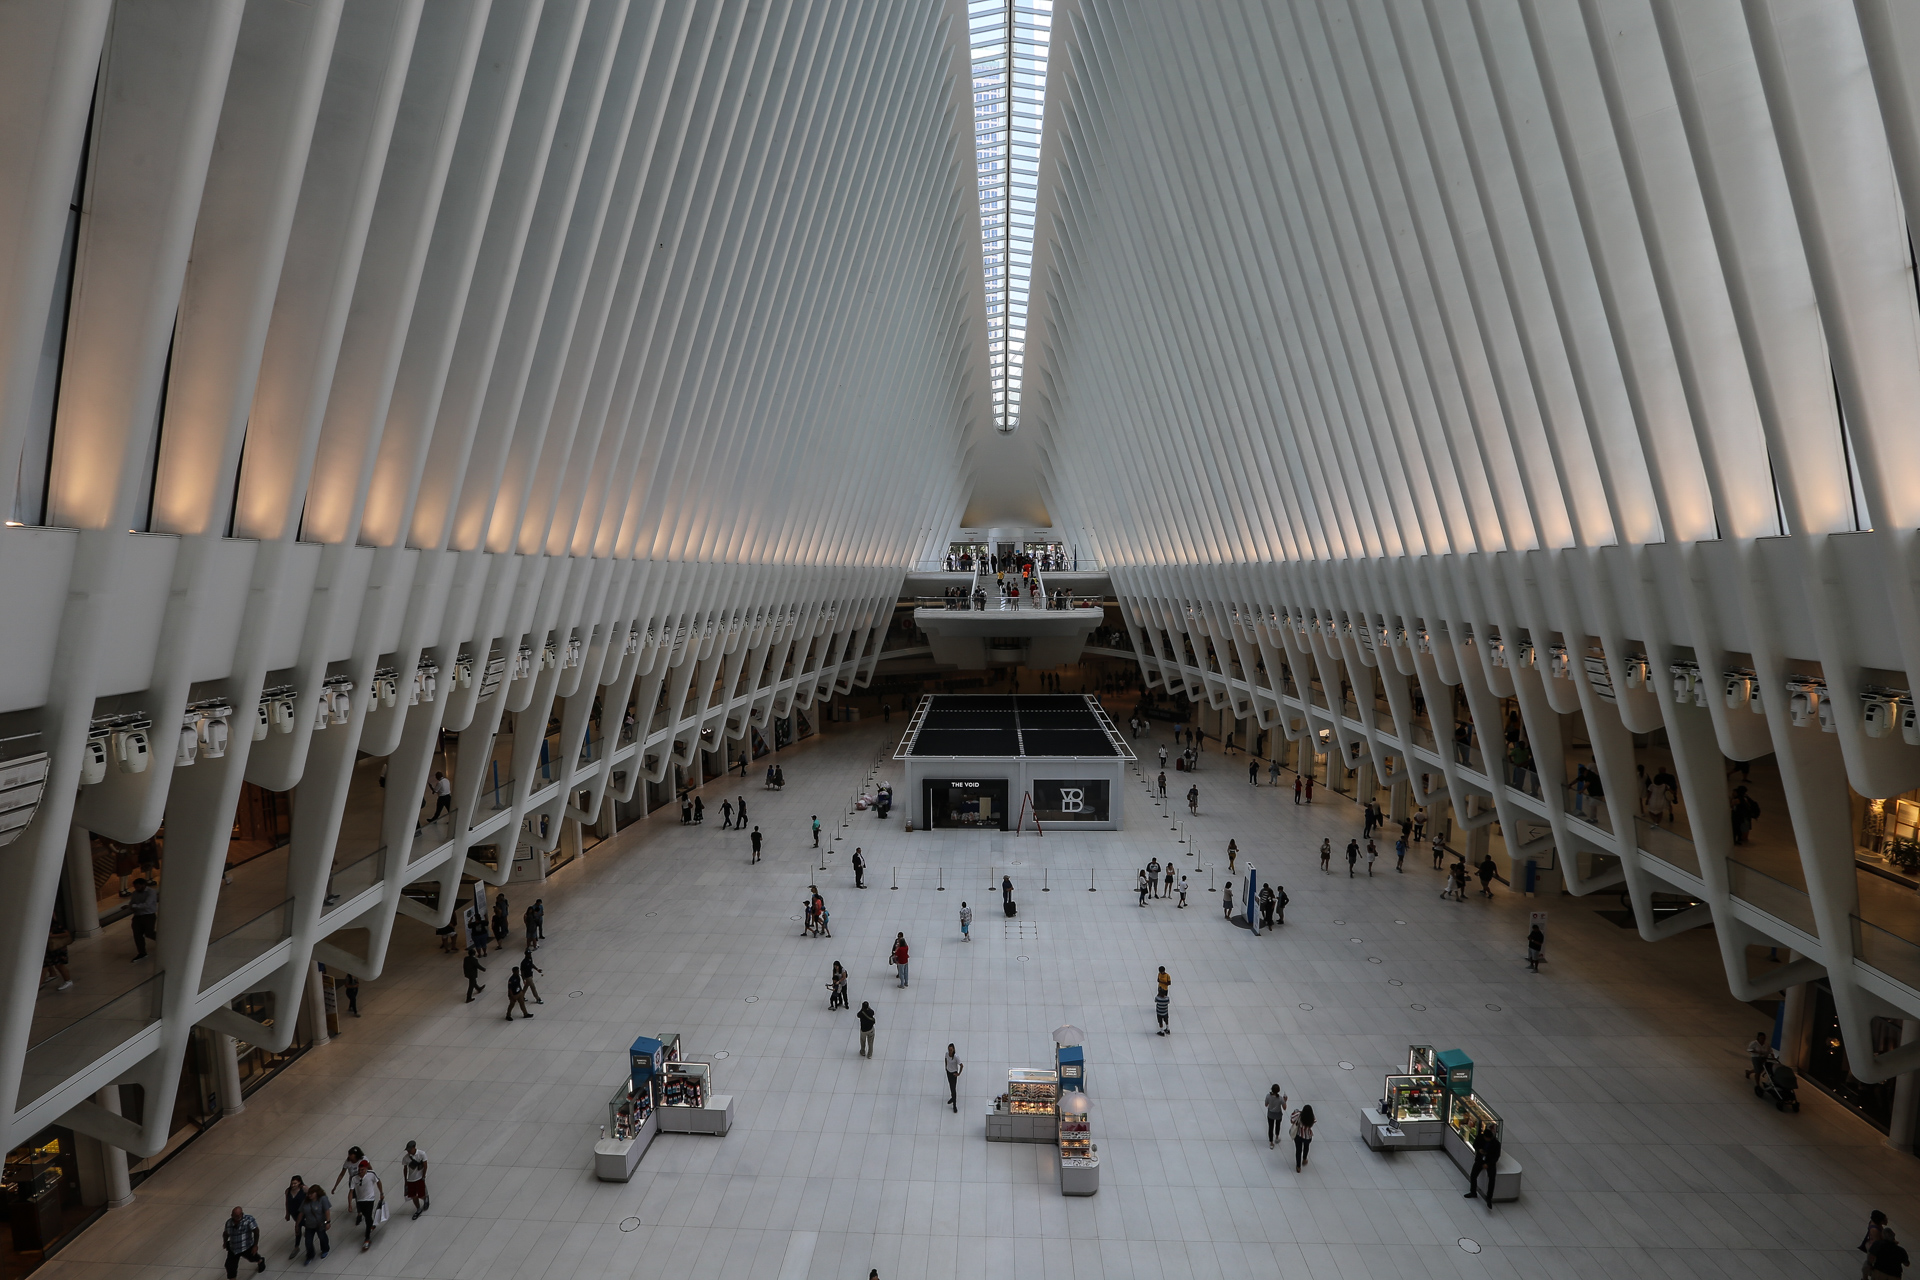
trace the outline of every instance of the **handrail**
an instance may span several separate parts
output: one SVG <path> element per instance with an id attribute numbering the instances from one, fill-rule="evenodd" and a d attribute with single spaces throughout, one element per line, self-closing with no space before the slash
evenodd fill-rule
<path id="1" fill-rule="evenodd" d="M 23 1066 L 15 1110 L 23 1109 L 160 1021 L 164 974 L 156 974 L 99 1006 L 28 1049 Z"/>

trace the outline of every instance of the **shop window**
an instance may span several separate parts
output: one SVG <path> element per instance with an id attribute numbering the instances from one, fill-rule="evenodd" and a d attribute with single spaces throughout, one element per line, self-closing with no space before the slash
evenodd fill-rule
<path id="1" fill-rule="evenodd" d="M 83 1204 L 74 1133 L 54 1125 L 7 1153 L 0 1185 L 9 1218 L 9 1232 L 0 1238 L 0 1278 L 7 1280 L 30 1273 L 71 1236 L 99 1215 L 102 1206 Z"/>
<path id="2" fill-rule="evenodd" d="M 1869 1084 L 1858 1079 L 1852 1073 L 1840 1032 L 1830 984 L 1822 978 L 1811 985 L 1812 1005 L 1805 1075 L 1831 1097 L 1885 1133 L 1892 1119 L 1895 1080 Z M 1872 1050 L 1876 1055 L 1892 1051 L 1898 1045 L 1902 1029 L 1900 1020 L 1876 1017 L 1870 1023 Z"/>

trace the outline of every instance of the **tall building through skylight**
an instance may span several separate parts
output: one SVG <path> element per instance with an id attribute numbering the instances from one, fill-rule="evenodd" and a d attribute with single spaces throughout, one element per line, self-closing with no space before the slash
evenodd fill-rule
<path id="1" fill-rule="evenodd" d="M 979 192 L 992 385 L 991 411 L 996 429 L 1011 432 L 1018 424 L 1045 88 L 1053 0 L 971 0 L 969 7 Z"/>

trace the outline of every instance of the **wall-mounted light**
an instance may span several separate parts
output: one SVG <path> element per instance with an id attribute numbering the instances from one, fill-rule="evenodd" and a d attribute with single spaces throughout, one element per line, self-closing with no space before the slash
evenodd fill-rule
<path id="1" fill-rule="evenodd" d="M 399 689 L 399 672 L 393 668 L 379 668 L 374 675 L 371 688 L 373 701 L 382 707 L 392 708 L 398 705 Z"/>
<path id="2" fill-rule="evenodd" d="M 641 645 L 641 631 L 636 624 L 625 635 L 622 652 L 624 656 L 631 656 L 637 653 Z"/>
<path id="3" fill-rule="evenodd" d="M 150 722 L 142 719 L 117 728 L 111 734 L 112 754 L 117 766 L 122 773 L 131 774 L 143 773 L 149 765 L 151 756 L 150 731 Z"/>
<path id="4" fill-rule="evenodd" d="M 1549 674 L 1556 679 L 1570 679 L 1570 660 L 1567 648 L 1563 645 L 1551 645 L 1549 649 Z"/>
<path id="5" fill-rule="evenodd" d="M 1420 653 L 1431 654 L 1433 651 L 1431 634 L 1427 629 L 1423 628 L 1416 633 L 1416 644 Z"/>
<path id="6" fill-rule="evenodd" d="M 1791 723 L 1796 727 L 1808 727 L 1827 718 L 1822 713 L 1826 690 L 1824 682 L 1800 677 L 1789 677 L 1786 683 L 1789 694 L 1789 712 Z"/>
<path id="7" fill-rule="evenodd" d="M 1626 686 L 1630 689 L 1645 689 L 1650 686 L 1651 676 L 1650 662 L 1644 653 L 1628 654 L 1624 661 Z"/>
<path id="8" fill-rule="evenodd" d="M 576 637 L 568 639 L 563 652 L 564 668 L 571 669 L 580 665 L 583 647 L 580 639 Z M 731 629 L 737 631 L 737 619 Z"/>
<path id="9" fill-rule="evenodd" d="M 1677 705 L 1705 705 L 1698 663 L 1683 660 L 1670 663 L 1670 674 L 1673 699 Z"/>
<path id="10" fill-rule="evenodd" d="M 516 651 L 513 669 L 513 679 L 517 681 L 529 678 L 533 672 L 534 655 L 530 647 L 522 644 Z"/>
<path id="11" fill-rule="evenodd" d="M 1870 687 L 1861 696 L 1863 729 L 1868 738 L 1879 739 L 1889 736 L 1903 720 L 1903 708 L 1911 696 L 1899 691 Z"/>
<path id="12" fill-rule="evenodd" d="M 419 660 L 414 675 L 413 686 L 409 698 L 409 705 L 416 705 L 421 702 L 432 703 L 436 698 L 439 667 L 430 658 L 423 655 Z"/>
<path id="13" fill-rule="evenodd" d="M 1752 701 L 1755 693 L 1755 673 L 1744 669 L 1731 669 L 1722 672 L 1724 700 L 1729 711 L 1743 709 Z"/>
<path id="14" fill-rule="evenodd" d="M 192 765 L 197 755 L 211 759 L 221 758 L 225 755 L 229 739 L 229 727 L 233 711 L 231 705 L 221 699 L 210 699 L 190 704 L 183 713 L 181 739 L 174 758 L 176 766 Z M 192 739 L 191 745 L 187 740 L 190 735 Z"/>
<path id="15" fill-rule="evenodd" d="M 1493 667 L 1503 669 L 1509 668 L 1509 657 L 1505 643 L 1499 639 L 1494 639 L 1489 642 L 1488 650 L 1490 663 Z"/>
<path id="16" fill-rule="evenodd" d="M 542 646 L 540 657 L 540 670 L 553 670 L 558 664 L 558 651 L 556 645 L 552 643 L 547 643 Z M 709 623 L 709 631 L 712 623 Z"/>
<path id="17" fill-rule="evenodd" d="M 454 665 L 454 679 L 457 687 L 463 689 L 471 687 L 474 675 L 475 661 L 471 654 L 462 652 L 457 656 Z"/>
<path id="18" fill-rule="evenodd" d="M 1903 738 L 1908 745 L 1920 746 L 1920 709 L 1910 696 L 1903 703 L 1900 709 L 1900 723 Z"/>
<path id="19" fill-rule="evenodd" d="M 80 784 L 85 787 L 103 782 L 106 775 L 110 752 L 108 735 L 103 732 L 96 736 L 90 735 L 84 747 L 83 759 L 80 774 Z"/>

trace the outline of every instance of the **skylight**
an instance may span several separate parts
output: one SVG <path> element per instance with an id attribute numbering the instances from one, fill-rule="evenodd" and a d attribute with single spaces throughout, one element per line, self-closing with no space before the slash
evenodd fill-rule
<path id="1" fill-rule="evenodd" d="M 969 12 L 979 189 L 992 387 L 991 409 L 996 430 L 1011 432 L 1018 424 L 1044 99 L 1053 0 L 970 0 Z"/>

